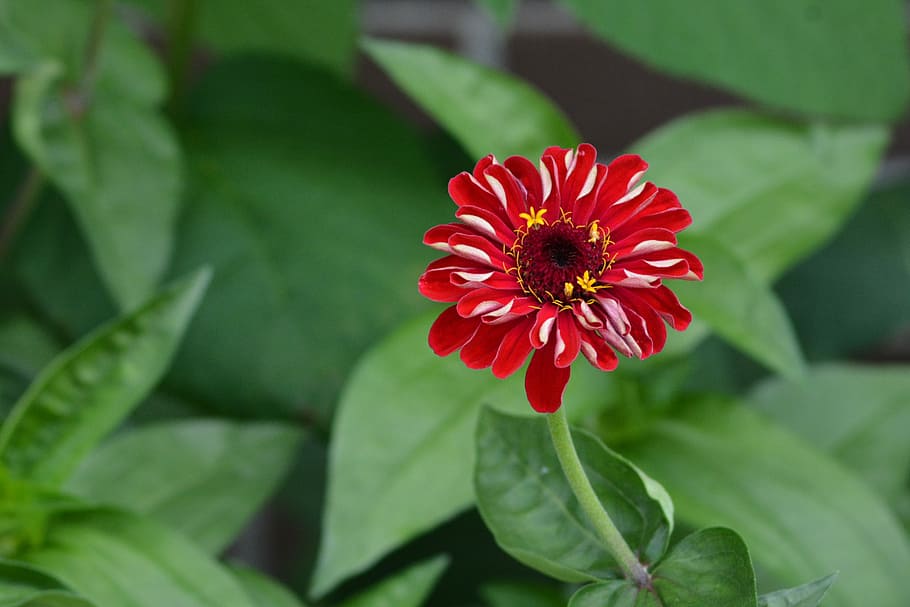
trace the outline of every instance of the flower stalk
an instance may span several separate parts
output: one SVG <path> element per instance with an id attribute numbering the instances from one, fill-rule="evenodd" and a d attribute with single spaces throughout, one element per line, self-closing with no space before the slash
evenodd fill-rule
<path id="1" fill-rule="evenodd" d="M 631 549 L 599 500 L 586 474 L 576 451 L 566 416 L 564 406 L 546 416 L 552 441 L 562 468 L 571 488 L 596 532 L 619 564 L 626 578 L 640 587 L 650 586 L 650 575 Z"/>

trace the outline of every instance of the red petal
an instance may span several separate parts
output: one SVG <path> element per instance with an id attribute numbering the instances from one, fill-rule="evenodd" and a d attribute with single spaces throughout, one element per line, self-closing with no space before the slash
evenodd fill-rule
<path id="1" fill-rule="evenodd" d="M 654 228 L 662 228 L 676 233 L 691 225 L 692 219 L 688 211 L 678 208 L 652 214 L 644 214 L 637 216 L 624 224 L 618 229 L 612 229 L 610 236 L 614 241 L 618 241 L 637 231 Z"/>
<path id="2" fill-rule="evenodd" d="M 484 177 L 490 188 L 494 193 L 504 209 L 513 228 L 517 228 L 525 224 L 525 220 L 518 216 L 528 211 L 525 189 L 514 175 L 501 165 L 495 164 L 486 169 Z"/>
<path id="3" fill-rule="evenodd" d="M 599 198 L 592 216 L 600 221 L 612 230 L 616 230 L 632 218 L 637 216 L 646 210 L 657 198 L 660 189 L 648 181 L 643 186 L 617 201 L 612 201 L 608 203 L 606 198 Z M 609 183 L 609 173 L 607 179 Z"/>
<path id="4" fill-rule="evenodd" d="M 574 315 L 571 311 L 562 311 L 557 317 L 557 322 L 555 336 L 555 357 L 554 362 L 557 367 L 568 367 L 575 359 L 579 353 L 580 345 L 580 341 L 579 330 Z"/>
<path id="5" fill-rule="evenodd" d="M 618 364 L 618 358 L 615 353 L 603 339 L 597 335 L 585 332 L 581 334 L 581 352 L 589 361 L 593 366 L 604 371 L 610 371 L 616 368 Z"/>
<path id="6" fill-rule="evenodd" d="M 606 209 L 626 195 L 639 180 L 648 167 L 647 163 L 637 155 L 621 155 L 612 161 L 608 166 L 607 178 L 606 182 L 598 194 L 598 208 Z"/>
<path id="7" fill-rule="evenodd" d="M 593 216 L 596 208 L 597 194 L 603 186 L 606 180 L 607 170 L 605 165 L 599 163 L 595 165 L 596 171 L 595 184 L 592 191 L 586 195 L 577 200 L 573 214 L 573 220 L 576 225 L 580 226 L 588 224 Z"/>
<path id="8" fill-rule="evenodd" d="M 570 376 L 570 367 L 559 368 L 554 365 L 554 348 L 552 340 L 547 346 L 534 353 L 525 376 L 525 386 L 528 399 L 533 409 L 538 412 L 545 413 L 552 413 L 561 407 L 563 394 Z"/>
<path id="9" fill-rule="evenodd" d="M 493 325 L 481 324 L 474 335 L 461 350 L 460 357 L 467 367 L 474 369 L 480 369 L 488 367 L 493 363 L 503 339 L 510 329 L 510 325 Z"/>
<path id="10" fill-rule="evenodd" d="M 484 288 L 477 288 L 464 293 L 456 306 L 459 314 L 465 318 L 474 317 L 491 313 L 503 307 L 508 305 L 516 298 L 515 294 L 499 290 Z"/>
<path id="11" fill-rule="evenodd" d="M 479 182 L 484 183 L 484 173 L 487 168 L 496 162 L 495 156 L 489 154 L 478 161 L 475 166 L 473 171 L 473 175 Z"/>
<path id="12" fill-rule="evenodd" d="M 553 328 L 555 324 L 555 320 L 559 310 L 553 303 L 545 303 L 538 312 L 530 336 L 531 345 L 536 349 L 542 348 L 550 339 Z"/>
<path id="13" fill-rule="evenodd" d="M 451 198 L 459 207 L 472 206 L 490 209 L 495 209 L 500 205 L 494 194 L 487 189 L 486 186 L 476 180 L 470 173 L 463 172 L 450 179 L 448 186 L 448 191 Z"/>
<path id="14" fill-rule="evenodd" d="M 542 187 L 541 176 L 536 166 L 526 158 L 518 156 L 513 156 L 505 160 L 504 165 L 519 181 L 525 189 L 527 197 L 527 205 L 537 208 L 541 208 L 542 197 L 543 191 Z"/>
<path id="15" fill-rule="evenodd" d="M 479 206 L 463 206 L 456 212 L 456 216 L 463 222 L 471 227 L 479 233 L 496 240 L 508 246 L 514 244 L 516 237 L 515 232 L 503 218 L 504 212 L 494 212 Z"/>
<path id="16" fill-rule="evenodd" d="M 561 190 L 562 205 L 563 209 L 574 213 L 577 200 L 592 191 L 596 181 L 597 172 L 594 166 L 596 161 L 597 153 L 596 149 L 590 144 L 581 144 L 574 155 L 566 176 L 565 185 Z"/>
<path id="17" fill-rule="evenodd" d="M 532 349 L 529 338 L 529 332 L 533 324 L 531 319 L 527 318 L 513 324 L 510 330 L 503 339 L 492 367 L 493 374 L 498 378 L 502 379 L 507 377 L 519 369 L 524 363 Z"/>
<path id="18" fill-rule="evenodd" d="M 675 329 L 681 331 L 687 328 L 692 319 L 691 314 L 679 301 L 675 294 L 664 285 L 655 288 L 645 289 L 635 289 L 634 294 L 641 298 L 646 304 L 650 306 L 669 324 Z M 617 286 L 615 295 L 619 298 L 623 298 L 628 289 Z"/>
<path id="19" fill-rule="evenodd" d="M 629 256 L 638 256 L 649 252 L 672 248 L 678 243 L 675 234 L 669 230 L 658 228 L 651 228 L 645 230 L 637 231 L 609 246 L 607 250 L 609 254 L 620 260 Z"/>
<path id="20" fill-rule="evenodd" d="M 457 312 L 455 306 L 451 306 L 444 311 L 434 322 L 429 331 L 428 341 L 432 350 L 439 356 L 446 356 L 461 347 L 471 339 L 480 324 L 479 319 L 469 318 L 471 319 L 462 318 Z"/>
<path id="21" fill-rule="evenodd" d="M 425 297 L 433 301 L 442 302 L 454 302 L 459 300 L 465 293 L 465 289 L 459 286 L 453 285 L 450 279 L 452 273 L 452 269 L 441 269 L 437 270 L 428 270 L 421 275 L 418 282 L 418 288 L 420 293 Z"/>
<path id="22" fill-rule="evenodd" d="M 447 243 L 451 253 L 498 270 L 503 270 L 514 265 L 514 260 L 502 251 L 501 245 L 498 246 L 485 237 L 471 233 L 457 232 L 450 236 Z"/>

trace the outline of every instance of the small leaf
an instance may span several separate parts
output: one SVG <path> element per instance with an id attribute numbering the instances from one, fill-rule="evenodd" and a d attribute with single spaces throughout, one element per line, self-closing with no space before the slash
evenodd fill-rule
<path id="1" fill-rule="evenodd" d="M 475 485 L 478 510 L 500 546 L 519 561 L 552 577 L 571 582 L 599 580 L 615 577 L 620 573 L 612 555 L 599 538 L 577 501 L 563 473 L 544 417 L 515 417 L 484 409 L 478 422 Z M 664 554 L 672 527 L 672 510 L 663 490 L 622 457 L 606 448 L 598 439 L 584 432 L 573 433 L 577 451 L 599 499 L 632 549 L 646 565 L 655 562 Z"/>
<path id="2" fill-rule="evenodd" d="M 837 578 L 839 574 L 833 574 L 798 587 L 778 591 L 759 597 L 758 603 L 759 607 L 817 607 Z"/>
<path id="3" fill-rule="evenodd" d="M 50 484 L 62 482 L 102 437 L 114 428 L 153 387 L 165 370 L 208 284 L 209 271 L 200 271 L 164 290 L 135 312 L 100 328 L 58 356 L 37 378 L 18 402 L 0 430 L 0 461 L 14 474 L 36 481 Z"/>
<path id="4" fill-rule="evenodd" d="M 61 582 L 27 564 L 14 561 L 0 561 L 0 606 L 5 607 L 95 607 L 89 601 L 76 595 L 65 588 Z"/>
<path id="5" fill-rule="evenodd" d="M 696 526 L 723 525 L 736 529 L 745 540 L 757 565 L 782 585 L 795 584 L 838 570 L 851 573 L 842 576 L 829 594 L 825 607 L 854 607 L 875 596 L 875 607 L 904 607 L 910 603 L 910 588 L 893 583 L 910 569 L 910 543 L 887 506 L 864 483 L 829 458 L 744 406 L 723 402 L 701 400 L 678 410 L 675 415 L 655 421 L 643 438 L 623 445 L 621 451 L 667 487 L 673 498 L 679 520 Z"/>
<path id="6" fill-rule="evenodd" d="M 634 2 L 615 0 L 562 0 L 593 30 L 624 51 L 657 68 L 682 78 L 692 78 L 724 87 L 762 103 L 808 113 L 873 120 L 894 120 L 903 113 L 910 90 L 910 66 L 907 59 L 906 29 L 902 3 L 889 0 L 870 0 L 860 5 L 852 0 L 769 0 L 746 4 L 721 0 L 696 0 L 682 3 L 675 0 L 645 0 Z"/>
<path id="7" fill-rule="evenodd" d="M 907 430 L 910 426 L 910 366 L 883 366 L 867 367 L 839 364 L 829 364 L 812 368 L 809 374 L 798 380 L 773 379 L 760 384 L 753 392 L 749 400 L 761 411 L 798 434 L 811 444 L 828 453 L 853 470 L 892 503 L 905 490 L 910 472 L 910 443 L 907 439 Z"/>
<path id="8" fill-rule="evenodd" d="M 70 587 L 102 607 L 160 607 L 164 606 L 199 607 L 253 607 L 243 590 L 228 571 L 180 535 L 147 519 L 109 510 L 90 510 L 63 515 L 51 520 L 45 545 L 23 555 L 25 560 L 56 576 Z"/>
<path id="9" fill-rule="evenodd" d="M 342 603 L 341 607 L 418 607 L 423 604 L 448 564 L 449 559 L 445 556 L 438 556 L 419 563 L 379 583 L 360 594 Z"/>
<path id="10" fill-rule="evenodd" d="M 646 136 L 632 147 L 651 164 L 647 178 L 676 192 L 685 207 L 691 211 L 694 222 L 688 233 L 709 234 L 736 253 L 760 278 L 769 282 L 832 236 L 853 210 L 876 171 L 889 134 L 882 126 L 827 125 L 822 123 L 800 124 L 740 110 L 721 110 L 681 118 Z"/>
<path id="11" fill-rule="evenodd" d="M 481 406 L 488 403 L 513 412 L 531 411 L 523 391 L 523 370 L 505 380 L 496 379 L 488 370 L 468 370 L 457 357 L 439 358 L 427 346 L 427 331 L 433 317 L 425 316 L 402 327 L 369 351 L 351 375 L 334 421 L 330 451 L 328 490 L 319 558 L 312 583 L 312 593 L 321 596 L 341 580 L 372 565 L 386 552 L 430 529 L 472 505 L 474 498 L 471 478 L 474 462 L 473 436 Z M 575 366 L 565 399 L 573 404 L 571 413 L 579 416 L 601 403 L 606 375 L 584 363 Z M 427 479 L 432 479 L 433 491 L 427 491 Z"/>
<path id="12" fill-rule="evenodd" d="M 521 582 L 492 582 L 481 587 L 480 593 L 489 607 L 565 607 L 566 600 L 564 594 L 558 588 L 537 583 Z"/>
<path id="13" fill-rule="evenodd" d="M 369 40 L 363 43 L 364 49 L 387 73 L 393 80 L 458 140 L 474 159 L 495 153 L 501 159 L 511 155 L 521 155 L 532 159 L 539 158 L 545 148 L 552 145 L 575 146 L 580 138 L 568 121 L 552 103 L 527 83 L 430 46 L 378 40 Z"/>
<path id="14" fill-rule="evenodd" d="M 234 423 L 221 420 L 192 420 L 167 422 L 126 431 L 95 450 L 69 480 L 66 489 L 95 503 L 117 506 L 147 515 L 181 532 L 212 554 L 218 554 L 232 541 L 285 476 L 292 462 L 301 438 L 301 433 L 289 425 L 263 422 Z"/>
<path id="15" fill-rule="evenodd" d="M 681 281 L 673 286 L 682 302 L 690 308 L 695 318 L 704 323 L 720 336 L 775 371 L 787 376 L 798 376 L 804 369 L 805 364 L 792 326 L 784 308 L 771 289 L 763 284 L 761 280 L 725 246 L 712 238 L 704 236 L 691 236 L 680 239 L 681 245 L 697 254 L 705 266 L 705 280 L 699 283 Z M 697 339 L 690 335 L 689 340 Z"/>
<path id="16" fill-rule="evenodd" d="M 625 580 L 615 580 L 583 587 L 570 600 L 569 607 L 747 607 L 756 605 L 756 585 L 748 550 L 742 539 L 734 531 L 723 528 L 710 528 L 695 533 L 683 539 L 654 569 L 652 588 L 642 589 Z"/>
<path id="17" fill-rule="evenodd" d="M 307 607 L 291 591 L 270 578 L 254 570 L 244 567 L 231 567 L 231 571 L 251 600 L 252 605 L 256 607 Z"/>

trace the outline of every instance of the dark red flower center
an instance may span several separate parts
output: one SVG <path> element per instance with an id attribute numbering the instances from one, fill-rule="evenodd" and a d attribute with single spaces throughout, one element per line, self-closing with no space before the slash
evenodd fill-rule
<path id="1" fill-rule="evenodd" d="M 513 251 L 518 278 L 524 290 L 542 302 L 551 301 L 562 305 L 570 301 L 590 298 L 597 290 L 606 286 L 597 284 L 597 279 L 609 264 L 606 254 L 607 240 L 602 229 L 595 222 L 585 227 L 576 227 L 571 222 L 561 220 L 550 224 L 536 223 L 520 233 Z"/>

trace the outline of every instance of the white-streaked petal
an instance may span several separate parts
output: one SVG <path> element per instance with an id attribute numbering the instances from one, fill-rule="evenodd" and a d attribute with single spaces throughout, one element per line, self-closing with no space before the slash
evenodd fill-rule
<path id="1" fill-rule="evenodd" d="M 653 267 L 660 268 L 665 268 L 670 267 L 684 260 L 680 258 L 675 259 L 661 260 L 644 260 L 644 262 Z"/>
<path id="2" fill-rule="evenodd" d="M 476 282 L 481 283 L 493 276 L 495 272 L 479 273 L 473 273 L 465 271 L 457 271 L 452 273 L 458 276 L 467 282 Z"/>
<path id="3" fill-rule="evenodd" d="M 500 181 L 491 175 L 484 175 L 493 192 L 499 200 L 505 210 L 508 208 L 508 203 L 504 187 Z"/>
<path id="4" fill-rule="evenodd" d="M 541 177 L 543 197 L 540 204 L 547 200 L 552 190 L 552 176 L 542 159 L 539 164 L 540 170 L 540 177 Z"/>
<path id="5" fill-rule="evenodd" d="M 616 205 L 622 204 L 631 200 L 638 196 L 643 190 L 646 184 L 644 182 L 635 188 L 627 192 L 627 194 L 615 202 Z"/>
<path id="6" fill-rule="evenodd" d="M 639 288 L 646 288 L 651 287 L 661 279 L 657 277 L 649 275 L 640 274 L 624 269 L 623 271 L 626 275 L 625 279 L 621 280 L 618 285 Z"/>
<path id="7" fill-rule="evenodd" d="M 464 244 L 459 244 L 451 247 L 453 253 L 457 255 L 489 265 L 492 265 L 491 259 L 487 253 L 479 248 Z"/>
<path id="8" fill-rule="evenodd" d="M 547 343 L 553 326 L 556 320 L 555 316 L 546 320 L 541 324 L 538 334 L 538 338 L 541 344 L 545 344 Z"/>
<path id="9" fill-rule="evenodd" d="M 671 248 L 676 246 L 674 242 L 659 240 L 644 240 L 634 246 L 629 255 L 633 255 L 659 251 Z"/>
<path id="10" fill-rule="evenodd" d="M 491 237 L 496 237 L 496 231 L 490 223 L 481 217 L 467 214 L 463 214 L 458 217 L 462 222 Z"/>
<path id="11" fill-rule="evenodd" d="M 577 198 L 579 199 L 585 196 L 590 193 L 593 189 L 596 182 L 597 172 L 597 165 L 595 164 L 591 169 L 587 178 Z"/>

